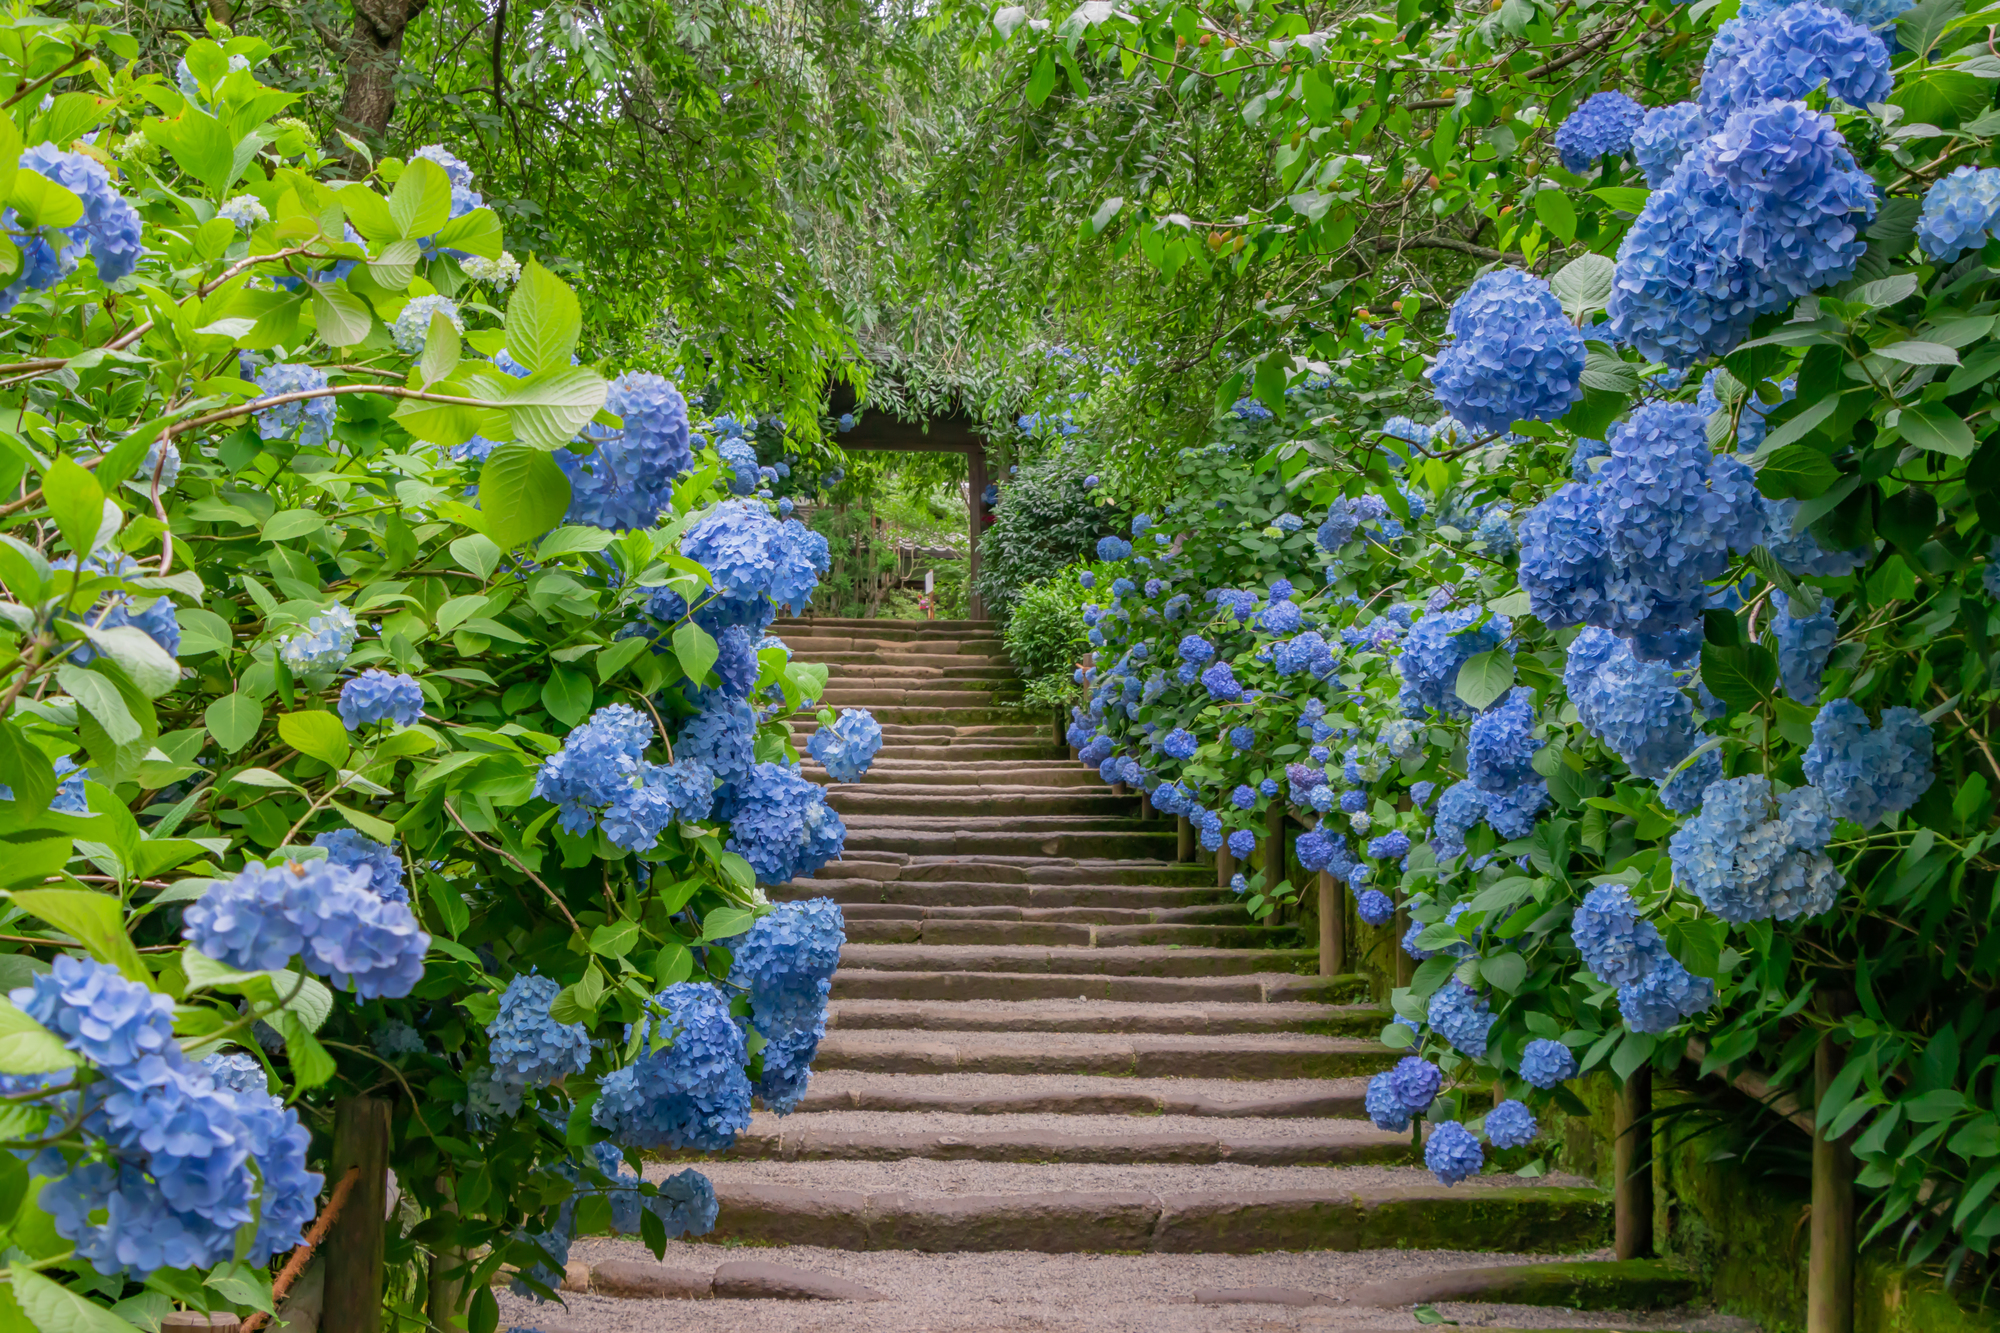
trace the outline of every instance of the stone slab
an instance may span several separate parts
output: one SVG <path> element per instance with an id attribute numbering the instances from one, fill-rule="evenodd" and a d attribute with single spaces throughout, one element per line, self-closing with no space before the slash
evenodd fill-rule
<path id="1" fill-rule="evenodd" d="M 723 1264 L 716 1269 L 713 1279 L 714 1295 L 720 1299 L 815 1300 L 836 1301 L 884 1301 L 892 1299 L 887 1294 L 841 1277 L 762 1260 L 743 1260 Z"/>
<path id="2" fill-rule="evenodd" d="M 620 1299 L 649 1300 L 672 1299 L 708 1299 L 712 1293 L 711 1275 L 706 1271 L 624 1260 L 603 1260 L 590 1268 L 588 1290 L 596 1294 Z M 564 1290 L 573 1290 L 566 1281 Z"/>

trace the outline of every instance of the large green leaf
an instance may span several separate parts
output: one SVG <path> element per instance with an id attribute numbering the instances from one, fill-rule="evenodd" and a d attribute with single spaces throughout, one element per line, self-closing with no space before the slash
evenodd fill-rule
<path id="1" fill-rule="evenodd" d="M 41 1333 L 132 1333 L 133 1326 L 104 1307 L 49 1279 L 22 1263 L 16 1262 L 9 1265 L 8 1279 L 13 1299 L 29 1322 Z"/>
<path id="2" fill-rule="evenodd" d="M 603 406 L 607 391 L 606 381 L 592 369 L 569 367 L 538 374 L 524 381 L 513 382 L 495 403 L 506 410 L 514 437 L 523 443 L 550 450 L 566 446 Z"/>
<path id="3" fill-rule="evenodd" d="M 1455 682 L 1455 694 L 1473 709 L 1482 711 L 1504 696 L 1512 686 L 1515 676 L 1515 667 L 1512 657 L 1503 650 L 1497 649 L 1474 655 L 1461 666 Z"/>
<path id="4" fill-rule="evenodd" d="M 264 712 L 262 704 L 239 692 L 223 696 L 209 705 L 204 715 L 205 726 L 221 748 L 228 753 L 239 751 L 255 737 L 262 723 Z"/>
<path id="5" fill-rule="evenodd" d="M 5 998 L 0 998 L 0 1073 L 14 1075 L 44 1073 L 72 1067 L 78 1063 L 77 1057 L 65 1047 L 61 1040 Z"/>
<path id="6" fill-rule="evenodd" d="M 538 262 L 530 259 L 510 298 L 505 316 L 508 355 L 534 374 L 568 368 L 581 331 L 580 307 L 572 290 Z"/>
<path id="7" fill-rule="evenodd" d="M 387 210 L 401 240 L 433 235 L 450 220 L 451 183 L 443 168 L 426 158 L 414 158 L 407 163 L 387 202 Z"/>
<path id="8" fill-rule="evenodd" d="M 102 727 L 107 737 L 115 744 L 123 745 L 138 741 L 144 733 L 144 729 L 115 683 L 103 674 L 75 665 L 65 664 L 56 671 L 57 683 Z"/>
<path id="9" fill-rule="evenodd" d="M 50 888 L 17 890 L 10 896 L 17 907 L 78 940 L 96 960 L 115 966 L 127 979 L 152 987 L 153 978 L 126 932 L 118 898 L 86 890 Z"/>
<path id="10" fill-rule="evenodd" d="M 481 472 L 479 498 L 488 536 L 504 550 L 534 540 L 557 525 L 568 508 L 571 497 L 569 481 L 550 453 L 524 444 L 498 447 L 488 458 Z"/>
<path id="11" fill-rule="evenodd" d="M 330 712 L 310 711 L 283 715 L 278 719 L 277 728 L 280 738 L 299 752 L 320 760 L 337 769 L 347 763 L 351 748 L 347 731 L 340 719 Z"/>
<path id="12" fill-rule="evenodd" d="M 57 455 L 45 473 L 42 482 L 43 497 L 63 538 L 80 558 L 94 550 L 105 521 L 105 492 L 91 472 L 66 455 Z"/>

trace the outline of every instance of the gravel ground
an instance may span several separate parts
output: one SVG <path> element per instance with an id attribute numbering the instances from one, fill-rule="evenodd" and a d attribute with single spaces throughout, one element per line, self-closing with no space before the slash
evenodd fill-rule
<path id="1" fill-rule="evenodd" d="M 1147 1191 L 1176 1194 L 1197 1191 L 1322 1190 L 1336 1192 L 1398 1187 L 1436 1187 L 1435 1175 L 1418 1167 L 1362 1166 L 1326 1167 L 1294 1166 L 1261 1167 L 1230 1163 L 1198 1164 L 1052 1164 L 911 1159 L 885 1161 L 711 1161 L 698 1168 L 720 1188 L 732 1183 L 784 1185 L 821 1190 L 846 1190 L 874 1193 L 898 1191 L 924 1195 L 998 1194 L 1067 1191 Z M 1593 1184 L 1583 1178 L 1553 1174 L 1535 1181 L 1498 1173 L 1466 1182 L 1463 1188 Z M 685 1168 L 682 1163 L 648 1163 L 647 1178 L 657 1180 Z"/>
<path id="2" fill-rule="evenodd" d="M 988 1115 L 922 1112 L 837 1111 L 793 1114 L 782 1118 L 763 1112 L 753 1113 L 751 1132 L 795 1137 L 806 1131 L 827 1134 L 883 1132 L 983 1136 L 1018 1132 L 1055 1132 L 1077 1136 L 1116 1135 L 1132 1140 L 1165 1135 L 1192 1135 L 1234 1142 L 1317 1139 L 1339 1134 L 1372 1139 L 1380 1134 L 1368 1121 L 1319 1118 L 1221 1118 L 1177 1115 L 1137 1116 L 1115 1115 L 1076 1115 L 1049 1113 Z"/>
<path id="3" fill-rule="evenodd" d="M 810 1086 L 812 1094 L 833 1093 L 859 1088 L 917 1095 L 928 1093 L 1001 1096 L 1119 1093 L 1149 1096 L 1205 1096 L 1219 1101 L 1248 1102 L 1287 1096 L 1363 1096 L 1367 1082 L 1366 1078 L 1269 1080 L 1149 1078 L 1079 1075 L 1014 1075 L 969 1073 L 890 1075 L 829 1071 L 814 1073 Z"/>
<path id="4" fill-rule="evenodd" d="M 735 1259 L 762 1259 L 854 1280 L 893 1298 L 887 1302 L 844 1303 L 624 1301 L 583 1294 L 569 1295 L 566 1310 L 542 1307 L 498 1289 L 502 1327 L 532 1327 L 551 1333 L 958 1333 L 1203 1333 L 1215 1330 L 1327 1330 L 1331 1333 L 1386 1333 L 1423 1327 L 1407 1312 L 1330 1306 L 1287 1307 L 1268 1304 L 1196 1305 L 1189 1302 L 1197 1288 L 1288 1287 L 1336 1297 L 1362 1283 L 1458 1267 L 1540 1262 L 1535 1257 L 1439 1252 L 1277 1253 L 1254 1255 L 1098 1256 L 1025 1253 L 931 1254 L 895 1251 L 857 1253 L 806 1247 L 749 1248 L 669 1244 L 663 1263 L 707 1271 Z M 1467 1327 L 1687 1330 L 1691 1333 L 1756 1333 L 1747 1321 L 1693 1314 L 1616 1316 L 1524 1307 L 1453 1304 L 1438 1308 Z M 654 1263 L 650 1252 L 631 1241 L 578 1241 L 571 1258 L 589 1263 L 614 1258 Z"/>

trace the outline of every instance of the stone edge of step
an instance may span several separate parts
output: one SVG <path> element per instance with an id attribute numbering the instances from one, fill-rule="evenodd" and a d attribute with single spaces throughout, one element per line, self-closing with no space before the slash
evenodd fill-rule
<path id="1" fill-rule="evenodd" d="M 722 1264 L 712 1271 L 613 1259 L 591 1265 L 578 1260 L 568 1264 L 561 1289 L 575 1293 L 587 1292 L 616 1299 L 637 1300 L 681 1299 L 804 1300 L 872 1302 L 894 1299 L 886 1294 L 848 1279 L 764 1260 L 740 1260 Z M 536 1326 L 544 1333 L 569 1333 L 551 1322 Z"/>

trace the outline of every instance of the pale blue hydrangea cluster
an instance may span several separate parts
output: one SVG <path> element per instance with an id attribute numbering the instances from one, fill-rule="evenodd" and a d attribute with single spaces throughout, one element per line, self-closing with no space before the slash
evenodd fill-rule
<path id="1" fill-rule="evenodd" d="M 1504 793 L 1536 778 L 1531 759 L 1545 744 L 1531 735 L 1535 724 L 1534 691 L 1526 686 L 1515 686 L 1499 705 L 1479 716 L 1470 727 L 1467 754 L 1469 780 L 1488 794 Z"/>
<path id="2" fill-rule="evenodd" d="M 1656 1035 L 1667 1031 L 1685 1019 L 1711 1008 L 1715 998 L 1714 983 L 1706 978 L 1695 977 L 1678 961 L 1668 956 L 1638 981 L 1620 986 L 1616 998 L 1628 1028 L 1636 1032 Z"/>
<path id="3" fill-rule="evenodd" d="M 1518 419 L 1551 420 L 1564 414 L 1583 395 L 1580 381 L 1585 359 L 1583 339 L 1543 280 L 1510 267 L 1483 275 L 1455 302 L 1447 322 L 1447 344 L 1428 373 L 1439 401 L 1459 420 L 1478 430 L 1505 431 Z"/>
<path id="4" fill-rule="evenodd" d="M 1803 758 L 1805 777 L 1824 795 L 1831 816 L 1871 828 L 1888 815 L 1909 809 L 1934 783 L 1932 727 L 1913 709 L 1900 706 L 1884 710 L 1879 727 L 1871 727 L 1863 710 L 1849 698 L 1838 698 L 1822 706 L 1812 725 L 1813 739 Z"/>
<path id="5" fill-rule="evenodd" d="M 378 842 L 352 829 L 343 828 L 319 834 L 313 839 L 313 845 L 327 849 L 329 863 L 353 870 L 368 872 L 367 888 L 376 896 L 390 902 L 408 902 L 409 894 L 403 880 L 404 866 L 394 846 Z"/>
<path id="6" fill-rule="evenodd" d="M 826 804 L 824 788 L 803 778 L 794 766 L 766 762 L 756 764 L 745 778 L 724 787 L 718 794 L 716 814 L 730 824 L 727 849 L 745 857 L 761 882 L 774 885 L 809 876 L 842 852 L 846 830 L 841 817 Z"/>
<path id="7" fill-rule="evenodd" d="M 1886 99 L 1891 87 L 1888 52 L 1882 40 L 1847 16 L 1812 0 L 1805 0 L 1758 19 L 1737 18 L 1724 25 L 1706 55 L 1700 96 L 1711 122 L 1720 123 L 1733 111 L 1769 101 L 1799 99 L 1817 90 L 1857 108 Z"/>
<path id="8" fill-rule="evenodd" d="M 1412 1118 L 1423 1114 L 1433 1104 L 1442 1084 L 1442 1074 L 1437 1066 L 1418 1057 L 1403 1057 L 1393 1068 L 1370 1077 L 1364 1101 L 1367 1113 L 1378 1128 L 1391 1132 L 1400 1132 L 1407 1129 Z"/>
<path id="9" fill-rule="evenodd" d="M 1497 504 L 1489 507 L 1482 513 L 1474 533 L 1474 539 L 1484 547 L 1486 554 L 1495 559 L 1504 559 L 1519 549 L 1519 540 L 1513 525 L 1510 506 Z"/>
<path id="10" fill-rule="evenodd" d="M 12 208 L 0 214 L 0 227 L 20 250 L 20 268 L 12 283 L 0 291 L 0 315 L 10 311 L 28 291 L 43 291 L 76 269 L 86 248 L 94 259 L 100 281 L 110 285 L 130 275 L 136 268 L 142 249 L 141 223 L 133 206 L 118 193 L 103 165 L 85 154 L 60 149 L 47 142 L 28 146 L 19 156 L 19 167 L 45 177 L 75 194 L 84 207 L 81 219 L 66 227 L 24 228 Z"/>
<path id="11" fill-rule="evenodd" d="M 1486 797 L 1475 784 L 1467 780 L 1453 784 L 1440 795 L 1432 820 L 1431 846 L 1438 861 L 1444 862 L 1465 852 L 1465 834 L 1486 815 Z"/>
<path id="12" fill-rule="evenodd" d="M 817 570 L 826 559 L 826 540 L 794 519 L 779 522 L 764 505 L 752 500 L 730 500 L 719 504 L 693 524 L 681 538 L 681 553 L 705 567 L 721 600 L 739 602 L 768 597 L 794 610 L 802 610 L 817 582 Z"/>
<path id="13" fill-rule="evenodd" d="M 1767 639 L 1777 651 L 1780 678 L 1784 689 L 1791 698 L 1807 704 L 1817 702 L 1821 689 L 1821 679 L 1838 637 L 1838 625 L 1829 603 L 1824 601 L 1813 615 L 1799 615 L 1784 592 L 1775 589 L 1769 594 L 1773 611 L 1769 618 Z"/>
<path id="14" fill-rule="evenodd" d="M 94 1144 L 94 1155 L 71 1166 L 54 1147 L 43 1150 L 30 1169 L 50 1178 L 38 1197 L 55 1228 L 98 1273 L 141 1280 L 165 1268 L 205 1268 L 239 1259 L 258 1265 L 297 1244 L 314 1213 L 323 1177 L 305 1170 L 311 1135 L 269 1090 L 260 1066 L 242 1067 L 242 1057 L 212 1057 L 201 1065 L 187 1061 L 173 1035 L 171 998 L 130 981 L 106 964 L 58 955 L 51 969 L 10 994 L 11 1001 L 89 1065 L 100 1078 L 80 1103 L 54 1078 L 41 1081 L 81 1113 L 74 1128 Z"/>
<path id="15" fill-rule="evenodd" d="M 1833 120 L 1796 102 L 1773 101 L 1742 109 L 1686 155 L 1651 196 L 1620 246 L 1607 312 L 1614 335 L 1650 360 L 1681 368 L 1702 357 L 1725 354 L 1739 342 L 1757 316 L 1850 276 L 1867 245 L 1859 232 L 1875 216 L 1876 190 L 1869 176 L 1858 169 Z"/>
<path id="16" fill-rule="evenodd" d="M 1867 561 L 1872 552 L 1864 549 L 1828 551 L 1822 548 L 1809 527 L 1794 532 L 1801 502 L 1794 499 L 1766 501 L 1766 547 L 1781 566 L 1796 577 L 1842 577 Z"/>
<path id="17" fill-rule="evenodd" d="M 808 751 L 835 782 L 858 782 L 867 771 L 883 743 L 883 731 L 870 712 L 864 709 L 843 709 L 832 726 L 817 729 L 808 742 Z"/>
<path id="18" fill-rule="evenodd" d="M 1502 1100 L 1485 1118 L 1484 1127 L 1488 1139 L 1494 1147 L 1502 1149 L 1524 1147 L 1533 1142 L 1540 1132 L 1537 1122 L 1526 1104 L 1516 1099 Z"/>
<path id="19" fill-rule="evenodd" d="M 1636 776 L 1663 781 L 1699 742 L 1692 698 L 1678 684 L 1673 671 L 1662 663 L 1640 661 L 1632 653 L 1628 642 L 1600 628 L 1587 627 L 1569 644 L 1563 682 L 1583 726 L 1616 753 Z"/>
<path id="20" fill-rule="evenodd" d="M 1709 135 L 1708 121 L 1700 105 L 1691 101 L 1653 108 L 1647 111 L 1632 136 L 1631 149 L 1649 188 L 1658 190 L 1686 154 Z"/>
<path id="21" fill-rule="evenodd" d="M 843 913 L 834 900 L 824 898 L 781 904 L 757 922 L 749 932 L 727 943 L 733 959 L 730 983 L 749 990 L 752 1023 L 767 1040 L 755 1094 L 775 1113 L 783 1115 L 795 1110 L 806 1092 L 811 1063 L 825 1030 L 825 1006 L 845 938 Z"/>
<path id="22" fill-rule="evenodd" d="M 1477 1138 L 1459 1121 L 1447 1121 L 1434 1129 L 1425 1145 L 1425 1163 L 1443 1184 L 1451 1186 L 1479 1174 L 1483 1166 L 1483 1150 Z"/>
<path id="23" fill-rule="evenodd" d="M 590 1059 L 591 1041 L 583 1023 L 558 1023 L 551 1015 L 551 1007 L 562 988 L 554 978 L 533 974 L 515 975 L 501 995 L 497 1015 L 485 1028 L 490 1041 L 489 1052 L 495 1077 L 516 1088 L 547 1087 L 571 1073 L 582 1074 Z"/>
<path id="24" fill-rule="evenodd" d="M 1719 781 L 1705 791 L 1701 812 L 1668 839 L 1675 881 L 1695 893 L 1714 914 L 1734 924 L 1771 919 L 1786 920 L 1820 915 L 1832 907 L 1844 880 L 1824 850 L 1832 833 L 1834 817 L 1826 794 L 1813 785 L 1794 789 L 1774 799 L 1770 780 L 1760 774 Z"/>
<path id="25" fill-rule="evenodd" d="M 246 194 L 231 198 L 217 210 L 217 215 L 230 221 L 241 231 L 248 232 L 270 220 L 269 212 L 255 196 Z"/>
<path id="26" fill-rule="evenodd" d="M 717 443 L 717 452 L 721 460 L 730 470 L 729 485 L 732 493 L 739 496 L 749 495 L 756 490 L 759 482 L 758 461 L 755 451 L 749 442 L 739 437 L 727 437 Z"/>
<path id="27" fill-rule="evenodd" d="M 1386 894 L 1378 890 L 1368 889 L 1356 894 L 1355 901 L 1357 914 L 1367 924 L 1378 928 L 1386 924 L 1392 918 L 1395 908 L 1393 900 Z"/>
<path id="28" fill-rule="evenodd" d="M 265 440 L 288 439 L 296 432 L 300 445 L 308 447 L 323 445 L 330 439 L 335 417 L 335 402 L 331 396 L 320 396 L 281 403 L 254 413 L 258 434 Z M 291 394 L 319 391 L 328 388 L 327 375 L 320 368 L 306 364 L 276 363 L 256 372 L 255 381 L 266 397 L 273 398 Z"/>
<path id="29" fill-rule="evenodd" d="M 1579 1066 L 1573 1052 L 1563 1042 L 1547 1038 L 1538 1038 L 1529 1042 L 1523 1050 L 1519 1063 L 1519 1070 L 1523 1079 L 1534 1086 L 1546 1090 L 1576 1076 Z"/>
<path id="30" fill-rule="evenodd" d="M 535 781 L 534 794 L 557 805 L 559 824 L 572 835 L 585 836 L 600 821 L 607 836 L 620 846 L 636 851 L 651 849 L 666 826 L 677 819 L 694 821 L 708 818 L 714 801 L 714 775 L 710 766 L 683 744 L 681 758 L 667 766 L 648 762 L 643 756 L 656 735 L 651 719 L 630 705 L 616 704 L 604 706 L 566 736 L 562 749 L 543 762 Z M 751 727 L 746 706 L 730 701 L 744 713 L 746 738 Z"/>
<path id="31" fill-rule="evenodd" d="M 610 381 L 604 409 L 622 419 L 617 429 L 587 423 L 581 438 L 595 447 L 586 455 L 562 448 L 553 455 L 571 482 L 571 501 L 565 522 L 619 531 L 651 528 L 671 505 L 673 485 L 692 467 L 689 418 L 685 401 L 673 382 L 653 373 L 627 372 Z"/>
<path id="32" fill-rule="evenodd" d="M 1198 742 L 1192 733 L 1183 728 L 1177 727 L 1170 731 L 1162 741 L 1160 748 L 1169 758 L 1178 761 L 1185 761 L 1192 758 L 1198 747 Z"/>
<path id="33" fill-rule="evenodd" d="M 386 672 L 378 668 L 369 668 L 343 684 L 336 708 L 347 730 L 355 730 L 372 723 L 391 721 L 403 726 L 412 726 L 422 717 L 425 700 L 420 684 L 408 674 Z"/>
<path id="34" fill-rule="evenodd" d="M 452 198 L 450 216 L 456 218 L 484 206 L 483 197 L 472 188 L 473 173 L 466 163 L 441 144 L 431 144 L 419 148 L 410 155 L 412 159 L 428 160 L 443 169 L 451 187 Z"/>
<path id="35" fill-rule="evenodd" d="M 1426 614 L 1412 622 L 1396 664 L 1403 680 L 1397 702 L 1406 718 L 1422 719 L 1430 709 L 1451 717 L 1470 717 L 1474 710 L 1455 693 L 1458 673 L 1468 659 L 1506 644 L 1513 628 L 1508 618 L 1475 605 Z"/>
<path id="36" fill-rule="evenodd" d="M 1762 542 L 1765 530 L 1763 504 L 1750 468 L 1734 456 L 1713 456 L 1706 443 L 1705 414 L 1690 404 L 1653 402 L 1642 405 L 1610 432 L 1611 457 L 1589 483 L 1570 482 L 1531 511 L 1523 523 L 1519 579 L 1536 615 L 1552 627 L 1589 623 L 1631 640 L 1634 654 L 1642 660 L 1683 661 L 1700 647 L 1700 616 L 1711 592 L 1706 584 L 1722 575 L 1732 552 L 1746 552 Z"/>
<path id="37" fill-rule="evenodd" d="M 177 445 L 172 440 L 163 438 L 152 442 L 133 478 L 150 490 L 156 479 L 161 489 L 172 487 L 178 478 L 183 461 Z"/>
<path id="38" fill-rule="evenodd" d="M 1976 168 L 1963 165 L 1932 185 L 1925 195 L 1916 229 L 1917 239 L 1925 254 L 1941 263 L 1953 263 L 1968 250 L 1982 247 L 2000 221 L 2000 168 Z"/>
<path id="39" fill-rule="evenodd" d="M 1582 173 L 1589 170 L 1604 155 L 1622 155 L 1631 147 L 1635 130 L 1646 113 L 1644 107 L 1626 95 L 1616 92 L 1600 92 L 1588 98 L 1568 116 L 1558 128 L 1554 142 L 1563 166 L 1571 172 Z"/>
<path id="40" fill-rule="evenodd" d="M 362 999 L 397 998 L 408 994 L 423 975 L 423 957 L 430 941 L 405 902 L 389 902 L 369 890 L 369 874 L 325 861 L 287 862 L 268 867 L 253 863 L 232 878 L 217 883 L 184 911 L 185 936 L 200 953 L 244 971 L 279 970 L 301 956 L 308 971 L 352 987 Z"/>
<path id="41" fill-rule="evenodd" d="M 1657 968 L 1668 956 L 1664 941 L 1653 924 L 1642 916 L 1625 886 L 1613 884 L 1594 887 L 1572 915 L 1571 935 L 1587 967 L 1604 984 L 1617 986 L 1636 981 Z"/>
<path id="42" fill-rule="evenodd" d="M 727 1149 L 750 1123 L 752 1088 L 745 1068 L 748 1058 L 745 1030 L 730 1017 L 728 997 L 712 985 L 686 981 L 667 987 L 652 998 L 653 1013 L 641 1020 L 646 1035 L 637 1061 L 604 1077 L 591 1118 L 622 1147 L 655 1150 L 717 1152 Z"/>
<path id="43" fill-rule="evenodd" d="M 1456 1050 L 1474 1059 L 1484 1058 L 1488 1044 L 1488 1035 L 1497 1018 L 1486 1001 L 1462 982 L 1452 979 L 1431 996 L 1427 1013 L 1429 1025 Z"/>
<path id="44" fill-rule="evenodd" d="M 177 610 L 172 601 L 163 596 L 148 599 L 142 608 L 130 594 L 115 591 L 96 600 L 88 611 L 75 618 L 92 627 L 106 629 L 128 626 L 141 630 L 170 656 L 178 656 L 181 637 Z M 83 572 L 113 578 L 141 577 L 147 572 L 129 555 L 101 550 L 83 561 Z M 90 663 L 100 655 L 95 644 L 86 639 L 67 646 L 69 660 L 81 666 Z M 51 569 L 69 571 L 78 569 L 75 556 L 67 555 L 49 561 Z"/>
<path id="45" fill-rule="evenodd" d="M 441 295 L 417 296 L 408 302 L 398 314 L 391 327 L 392 338 L 399 350 L 412 357 L 420 356 L 424 351 L 434 317 L 442 315 L 457 333 L 463 334 L 464 324 L 456 303 Z"/>

